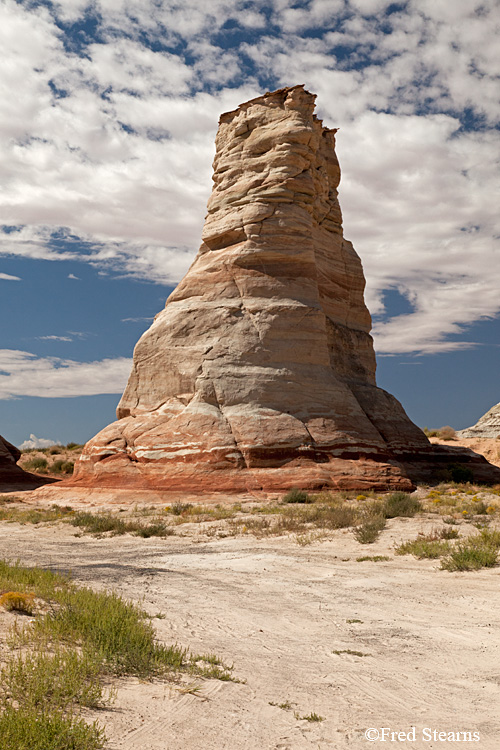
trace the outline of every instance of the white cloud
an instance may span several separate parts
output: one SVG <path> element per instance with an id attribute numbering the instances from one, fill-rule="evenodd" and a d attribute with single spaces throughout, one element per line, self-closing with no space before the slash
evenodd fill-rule
<path id="1" fill-rule="evenodd" d="M 153 317 L 129 317 L 121 319 L 121 322 L 149 322 L 153 321 Z"/>
<path id="2" fill-rule="evenodd" d="M 198 247 L 209 190 L 214 137 L 219 114 L 262 92 L 270 79 L 283 86 L 303 82 L 317 95 L 318 112 L 327 125 L 340 127 L 337 149 L 343 173 L 340 195 L 346 231 L 362 258 L 368 281 L 368 298 L 373 312 L 383 313 L 383 289 L 398 289 L 413 304 L 414 313 L 375 324 L 378 351 L 431 351 L 454 347 L 464 325 L 499 313 L 498 213 L 496 200 L 500 139 L 497 130 L 460 131 L 458 117 L 464 110 L 487 125 L 498 121 L 499 23 L 497 0 L 409 0 L 403 9 L 383 18 L 391 0 L 314 0 L 301 6 L 289 0 L 183 0 L 143 0 L 68 0 L 45 7 L 6 0 L 0 7 L 0 41 L 6 63 L 0 69 L 0 161 L 2 168 L 0 203 L 8 231 L 0 234 L 0 253 L 47 260 L 76 260 L 92 264 L 104 272 L 175 284 L 185 273 Z M 98 19 L 100 34 L 81 55 L 65 46 L 61 23 L 78 21 L 86 11 Z M 251 31 L 247 43 L 231 46 L 226 22 Z"/>
<path id="3" fill-rule="evenodd" d="M 77 276 L 72 273 L 68 274 L 67 278 L 73 280 L 80 280 L 78 276 Z"/>
<path id="4" fill-rule="evenodd" d="M 68 336 L 48 335 L 44 336 L 37 337 L 38 339 L 39 340 L 50 340 L 67 342 L 71 342 L 72 338 Z"/>
<path id="5" fill-rule="evenodd" d="M 0 353 L 0 399 L 9 399 L 21 396 L 39 397 L 43 398 L 72 397 L 101 394 L 117 394 L 122 393 L 130 373 L 132 360 L 125 358 L 108 359 L 92 362 L 81 362 L 53 357 L 40 358 L 31 353 L 17 350 L 2 349 Z"/>
<path id="6" fill-rule="evenodd" d="M 20 450 L 36 449 L 45 448 L 51 447 L 55 445 L 61 445 L 60 441 L 55 441 L 51 439 L 45 438 L 37 438 L 34 434 L 30 434 L 30 438 L 26 440 L 18 446 Z"/>
<path id="7" fill-rule="evenodd" d="M 4 273 L 0 273 L 0 280 L 11 281 L 19 281 L 23 280 L 20 277 Z"/>

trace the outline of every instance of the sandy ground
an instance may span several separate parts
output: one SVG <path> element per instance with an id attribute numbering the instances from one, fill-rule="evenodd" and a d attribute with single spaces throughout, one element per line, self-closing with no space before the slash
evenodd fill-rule
<path id="1" fill-rule="evenodd" d="M 359 545 L 349 529 L 330 533 L 328 538 L 301 547 L 293 536 L 258 539 L 248 535 L 210 540 L 195 528 L 184 530 L 185 536 L 145 539 L 129 536 L 96 539 L 90 536 L 75 536 L 75 527 L 0 524 L 1 557 L 72 572 L 77 581 L 98 588 L 111 588 L 140 603 L 151 615 L 162 614 L 164 619 L 153 619 L 159 638 L 167 643 L 175 642 L 201 653 L 215 653 L 234 666 L 234 675 L 245 683 L 186 678 L 182 682 L 200 686 L 198 694 L 182 694 L 179 683 L 120 681 L 114 706 L 95 715 L 106 728 L 110 750 L 317 750 L 373 747 L 363 734 L 369 728 L 408 732 L 415 726 L 416 741 L 387 738 L 381 747 L 430 748 L 457 746 L 449 741 L 429 739 L 423 730 L 450 732 L 479 732 L 480 740 L 468 744 L 483 750 L 498 749 L 500 741 L 500 568 L 470 573 L 450 573 L 439 570 L 439 562 L 394 556 L 395 544 L 436 527 L 436 519 L 421 517 L 413 519 L 392 519 L 375 545 Z M 387 554 L 388 562 L 356 562 L 357 556 Z M 325 719 L 314 723 L 299 718 L 314 712 Z M 343 649 L 359 651 L 365 656 L 332 653 Z M 461 524 L 462 533 L 476 533 L 472 526 Z M 290 702 L 291 710 L 271 705 Z M 11 616 L 5 615 L 0 623 L 4 627 Z"/>
<path id="2" fill-rule="evenodd" d="M 500 438 L 463 438 L 457 437 L 449 441 L 444 441 L 438 438 L 429 438 L 431 443 L 455 447 L 464 447 L 482 455 L 491 463 L 500 467 Z"/>

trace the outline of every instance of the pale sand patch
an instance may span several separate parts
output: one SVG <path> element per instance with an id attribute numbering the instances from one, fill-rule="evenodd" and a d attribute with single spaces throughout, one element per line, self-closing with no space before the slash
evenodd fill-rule
<path id="1" fill-rule="evenodd" d="M 457 437 L 449 441 L 445 441 L 439 438 L 429 438 L 431 443 L 447 446 L 463 447 L 468 448 L 476 453 L 481 454 L 491 463 L 500 467 L 500 439 L 488 438 L 461 438 Z"/>
<path id="2" fill-rule="evenodd" d="M 71 570 L 76 581 L 98 588 L 111 588 L 142 605 L 151 615 L 162 613 L 165 619 L 153 619 L 160 641 L 179 644 L 199 653 L 214 653 L 235 666 L 234 673 L 244 684 L 183 677 L 182 684 L 195 683 L 201 686 L 199 695 L 181 694 L 178 683 L 119 681 L 117 699 L 112 709 L 92 714 L 105 726 L 111 750 L 316 750 L 377 747 L 363 737 L 368 727 L 389 727 L 398 732 L 416 728 L 417 742 L 391 742 L 380 747 L 427 748 L 458 745 L 421 740 L 423 727 L 444 731 L 479 731 L 482 740 L 471 745 L 482 750 L 497 750 L 500 733 L 500 629 L 499 568 L 464 574 L 439 571 L 439 562 L 394 556 L 394 545 L 443 523 L 438 518 L 393 519 L 374 545 L 359 545 L 350 530 L 330 532 L 327 540 L 300 547 L 292 537 L 256 539 L 248 535 L 211 540 L 192 527 L 187 536 L 145 539 L 128 536 L 98 539 L 88 536 L 75 536 L 75 528 L 63 524 L 39 527 L 0 523 L 1 557 L 62 571 Z M 355 562 L 358 555 L 390 555 L 389 562 Z M 326 720 L 315 724 L 294 716 L 315 712 Z M 331 652 L 344 648 L 370 655 L 362 657 Z M 270 705 L 290 701 L 291 711 Z M 461 523 L 464 534 L 476 531 Z"/>

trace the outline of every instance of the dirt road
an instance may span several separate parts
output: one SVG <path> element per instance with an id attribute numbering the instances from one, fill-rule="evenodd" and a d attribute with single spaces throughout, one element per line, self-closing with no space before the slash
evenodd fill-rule
<path id="1" fill-rule="evenodd" d="M 500 568 L 470 573 L 450 573 L 439 570 L 439 562 L 394 556 L 394 544 L 435 526 L 435 520 L 420 518 L 392 520 L 375 545 L 359 545 L 349 530 L 330 533 L 329 538 L 301 547 L 293 537 L 257 539 L 249 535 L 211 540 L 195 529 L 164 539 L 145 539 L 129 536 L 97 539 L 89 536 L 75 536 L 75 528 L 65 525 L 38 527 L 0 523 L 1 557 L 72 572 L 77 581 L 96 587 L 111 588 L 138 602 L 153 616 L 159 639 L 180 644 L 200 653 L 215 653 L 234 666 L 234 673 L 244 684 L 188 678 L 195 694 L 181 692 L 180 685 L 130 680 L 120 682 L 115 706 L 96 715 L 106 729 L 111 750 L 314 750 L 381 747 L 419 748 L 464 747 L 449 740 L 429 739 L 425 732 L 478 732 L 481 740 L 465 743 L 481 750 L 497 750 L 500 740 Z M 415 739 L 368 742 L 364 730 L 386 727 L 395 732 L 409 732 L 415 726 Z M 389 562 L 357 562 L 355 558 L 365 554 L 390 556 Z M 314 713 L 324 721 L 307 721 Z"/>

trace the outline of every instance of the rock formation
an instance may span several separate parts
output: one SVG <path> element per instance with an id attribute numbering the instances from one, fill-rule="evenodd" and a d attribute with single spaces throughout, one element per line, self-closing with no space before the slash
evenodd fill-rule
<path id="1" fill-rule="evenodd" d="M 33 489 L 45 483 L 47 480 L 28 473 L 23 470 L 16 464 L 21 455 L 20 451 L 6 440 L 0 436 L 0 491 L 2 492 L 19 490 L 24 489 Z"/>
<path id="2" fill-rule="evenodd" d="M 327 129 L 313 113 L 315 97 L 297 85 L 260 96 L 221 116 L 216 142 L 213 185 L 199 253 L 188 272 L 135 348 L 132 374 L 117 410 L 118 419 L 86 444 L 71 485 L 199 491 L 281 490 L 291 487 L 410 489 L 413 485 L 406 466 L 422 466 L 432 450 L 427 438 L 409 419 L 396 399 L 376 386 L 370 316 L 363 299 L 365 282 L 359 257 L 343 235 L 341 213 L 337 197 L 340 170 L 335 151 L 335 130 Z"/>
<path id="3" fill-rule="evenodd" d="M 463 430 L 457 433 L 460 438 L 500 438 L 500 403 L 492 407 L 487 413 L 483 415 L 475 425 L 469 428 Z"/>

